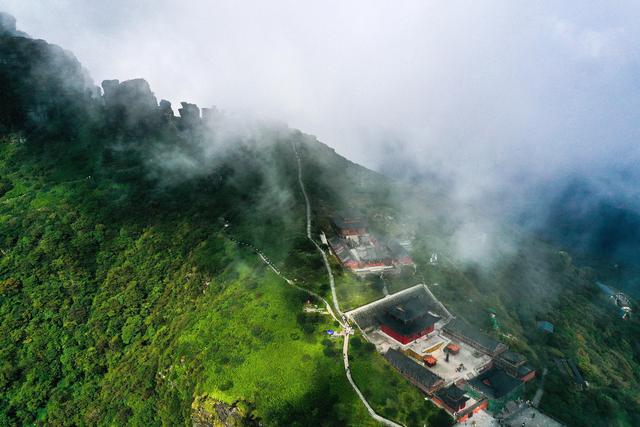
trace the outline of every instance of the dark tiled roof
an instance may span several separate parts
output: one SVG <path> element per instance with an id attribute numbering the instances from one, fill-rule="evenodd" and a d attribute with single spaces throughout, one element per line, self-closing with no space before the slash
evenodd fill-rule
<path id="1" fill-rule="evenodd" d="M 519 367 L 517 373 L 520 378 L 528 374 L 534 370 L 531 366 L 525 364 Z"/>
<path id="2" fill-rule="evenodd" d="M 388 310 L 389 314 L 401 321 L 406 322 L 411 321 L 420 317 L 428 313 L 428 310 L 426 306 L 416 299 L 411 299 L 399 303 L 395 305 Z"/>
<path id="3" fill-rule="evenodd" d="M 440 377 L 418 364 L 398 350 L 391 348 L 386 352 L 384 357 L 388 360 L 390 364 L 396 368 L 401 373 L 427 389 L 431 389 L 435 385 L 442 380 Z"/>
<path id="4" fill-rule="evenodd" d="M 345 264 L 351 261 L 356 263 L 356 261 L 347 245 L 343 241 L 343 240 L 337 237 L 332 237 L 327 241 L 331 247 L 333 251 L 343 264 Z"/>
<path id="5" fill-rule="evenodd" d="M 454 319 L 443 327 L 444 332 L 464 337 L 469 341 L 475 344 L 490 353 L 494 353 L 502 349 L 506 349 L 506 346 L 502 343 L 488 336 L 460 319 Z"/>
<path id="6" fill-rule="evenodd" d="M 525 363 L 527 359 L 526 358 L 525 356 L 519 353 L 511 351 L 506 351 L 500 355 L 499 358 L 510 364 L 518 366 L 519 365 Z"/>
<path id="7" fill-rule="evenodd" d="M 551 323 L 547 321 L 538 321 L 537 324 L 538 329 L 542 330 L 546 332 L 553 333 L 554 331 L 554 325 Z"/>
<path id="8" fill-rule="evenodd" d="M 469 400 L 469 397 L 465 396 L 465 391 L 453 384 L 445 388 L 440 389 L 435 393 L 436 397 L 440 398 L 446 405 L 452 408 L 458 408 L 462 402 L 465 402 Z"/>
<path id="9" fill-rule="evenodd" d="M 334 225 L 338 228 L 342 229 L 357 228 L 368 228 L 368 220 L 362 215 L 358 212 L 354 210 L 346 210 L 344 211 L 338 212 L 332 216 L 332 221 Z"/>
<path id="10" fill-rule="evenodd" d="M 397 305 L 406 303 L 407 301 L 416 300 L 429 311 L 441 317 L 445 314 L 430 296 L 422 286 L 400 295 L 392 295 L 379 301 L 379 303 L 370 308 L 354 314 L 354 318 L 361 328 L 379 327 L 382 316 L 392 307 Z"/>
<path id="11" fill-rule="evenodd" d="M 583 377 L 575 363 L 571 360 L 569 358 L 568 363 L 570 368 L 573 374 L 574 380 L 576 383 L 581 384 L 585 382 Z"/>
<path id="12" fill-rule="evenodd" d="M 357 254 L 361 261 L 366 262 L 370 262 L 383 261 L 389 259 L 389 255 L 384 248 L 377 244 L 373 244 L 366 247 L 360 247 L 356 249 Z"/>
<path id="13" fill-rule="evenodd" d="M 397 242 L 393 240 L 389 240 L 387 243 L 387 247 L 388 247 L 391 254 L 396 259 L 409 256 L 409 254 L 406 249 Z"/>
<path id="14" fill-rule="evenodd" d="M 389 259 L 389 255 L 384 248 L 376 244 L 372 244 L 365 247 L 360 246 L 353 249 L 349 246 L 349 242 L 342 238 L 337 236 L 333 236 L 327 240 L 333 251 L 343 264 L 351 261 L 359 263 L 372 263 L 385 262 Z"/>
<path id="15" fill-rule="evenodd" d="M 509 375 L 502 369 L 495 367 L 491 368 L 470 381 L 473 386 L 491 398 L 498 399 L 505 396 L 522 384 L 522 381 Z"/>
<path id="16" fill-rule="evenodd" d="M 412 317 L 411 320 L 403 321 L 396 317 L 393 311 L 394 307 L 392 309 L 382 314 L 379 320 L 380 323 L 392 328 L 393 330 L 406 336 L 409 336 L 424 330 L 436 323 L 440 318 L 432 315 L 426 311 L 426 310 L 417 317 Z"/>

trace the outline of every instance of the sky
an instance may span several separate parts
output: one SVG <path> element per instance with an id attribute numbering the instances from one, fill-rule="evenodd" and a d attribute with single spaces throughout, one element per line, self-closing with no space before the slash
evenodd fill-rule
<path id="1" fill-rule="evenodd" d="M 92 2 L 81 0 L 0 0 L 0 9 L 17 16 L 18 27 L 34 37 L 47 39 L 74 52 L 96 81 L 145 77 L 158 97 L 177 103 L 183 101 L 275 119 L 314 135 L 350 159 L 379 170 L 437 171 L 455 178 L 457 196 L 463 199 L 480 197 L 489 191 L 522 193 L 523 185 L 547 185 L 572 174 L 595 177 L 608 183 L 611 170 L 632 170 L 638 165 L 640 125 L 640 1 L 580 1 L 424 1 L 388 2 L 376 1 L 181 1 L 160 0 Z"/>

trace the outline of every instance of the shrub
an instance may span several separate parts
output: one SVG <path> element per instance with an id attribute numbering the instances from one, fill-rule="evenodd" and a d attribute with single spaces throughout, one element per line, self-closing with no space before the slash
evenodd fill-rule
<path id="1" fill-rule="evenodd" d="M 229 380 L 228 380 L 224 382 L 219 387 L 221 391 L 225 391 L 230 389 L 234 386 L 233 381 Z"/>

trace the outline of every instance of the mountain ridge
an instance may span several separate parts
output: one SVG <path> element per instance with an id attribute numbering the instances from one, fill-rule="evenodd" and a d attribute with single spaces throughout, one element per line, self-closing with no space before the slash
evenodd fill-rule
<path id="1" fill-rule="evenodd" d="M 309 296 L 288 287 L 251 251 L 236 242 L 248 242 L 263 252 L 295 282 L 323 296 L 329 293 L 321 258 L 305 237 L 304 202 L 298 188 L 294 143 L 299 147 L 307 190 L 313 202 L 313 234 L 328 229 L 331 212 L 353 206 L 367 212 L 373 230 L 410 237 L 421 277 L 399 278 L 386 284 L 394 292 L 418 281 L 440 284 L 433 290 L 450 308 L 492 334 L 485 309 L 493 306 L 512 345 L 541 368 L 557 357 L 574 358 L 593 386 L 584 393 L 565 386 L 562 375 L 551 368 L 542 409 L 575 425 L 632 425 L 637 419 L 640 350 L 637 320 L 624 323 L 598 295 L 591 270 L 576 267 L 568 254 L 524 234 L 496 229 L 492 264 L 486 266 L 483 239 L 467 238 L 484 233 L 481 215 L 472 218 L 481 226 L 461 228 L 462 220 L 443 197 L 435 199 L 430 192 L 397 184 L 348 160 L 307 134 L 271 123 L 238 123 L 214 109 L 201 115 L 194 104 L 183 103 L 179 118 L 142 80 L 103 82 L 104 96 L 91 88 L 79 63 L 63 55 L 46 68 L 47 42 L 0 35 L 0 59 L 12 53 L 24 61 L 0 61 L 0 89 L 12 95 L 2 105 L 0 156 L 0 294 L 0 361 L 0 419 L 1 423 L 188 425 L 198 419 L 216 421 L 223 412 L 227 424 L 260 422 L 266 425 L 369 425 L 372 421 L 344 377 L 339 346 L 323 332 L 337 325 L 324 315 L 305 314 L 302 309 Z M 406 425 L 448 425 L 451 421 L 390 367 L 361 337 L 354 337 L 351 365 L 354 377 L 376 411 Z M 383 295 L 379 282 L 356 279 L 332 259 L 341 304 L 352 308 Z M 556 323 L 556 336 L 539 335 L 531 325 L 543 317 Z M 477 243 L 480 250 L 460 253 L 459 239 L 466 247 Z M 439 252 L 441 265 L 430 265 L 429 254 Z"/>

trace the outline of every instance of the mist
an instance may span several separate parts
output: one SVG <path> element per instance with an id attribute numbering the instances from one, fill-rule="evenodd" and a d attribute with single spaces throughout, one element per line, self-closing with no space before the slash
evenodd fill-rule
<path id="1" fill-rule="evenodd" d="M 295 2 L 260 5 L 194 2 L 179 6 L 163 1 L 97 5 L 61 0 L 42 6 L 0 0 L 0 116 L 2 225 L 1 289 L 8 363 L 0 372 L 8 397 L 0 402 L 0 419 L 60 423 L 102 419 L 116 423 L 216 423 L 211 407 L 224 423 L 238 421 L 221 413 L 245 413 L 249 424 L 290 425 L 294 418 L 350 424 L 341 414 L 359 400 L 343 400 L 327 358 L 343 361 L 347 378 L 372 416 L 365 394 L 372 394 L 385 417 L 406 414 L 407 424 L 451 425 L 422 411 L 435 389 L 411 398 L 381 364 L 353 371 L 390 380 L 358 390 L 347 362 L 395 342 L 375 343 L 358 324 L 349 356 L 349 319 L 340 316 L 339 299 L 349 317 L 352 309 L 422 283 L 441 309 L 507 345 L 526 360 L 493 350 L 475 333 L 432 336 L 415 348 L 423 352 L 446 351 L 443 343 L 464 341 L 469 360 L 482 356 L 482 365 L 458 365 L 455 386 L 498 367 L 516 386 L 495 404 L 468 390 L 474 401 L 505 421 L 505 401 L 534 394 L 529 382 L 541 371 L 533 404 L 574 425 L 637 425 L 640 347 L 636 303 L 608 297 L 620 291 L 640 297 L 640 242 L 638 40 L 639 5 L 592 5 L 587 13 L 579 3 L 408 3 L 398 8 L 375 2 L 300 6 Z M 293 395 L 281 394 L 282 375 L 255 382 L 247 365 L 262 369 L 284 360 L 292 378 L 310 374 Z M 420 317 L 420 337 L 435 329 L 428 303 L 419 316 L 398 306 L 404 328 Z M 456 411 L 441 402 L 455 418 L 472 412 L 456 397 Z M 351 207 L 363 214 L 345 215 L 343 227 L 332 216 Z M 422 391 L 428 390 L 414 375 L 397 366 Z M 324 302 L 331 317 L 323 318 L 313 303 Z M 331 339 L 344 336 L 342 359 Z M 339 333 L 328 339 L 326 327 L 340 327 Z M 540 332 L 541 319 L 554 328 Z M 346 238 L 347 227 L 358 235 Z"/>
<path id="2" fill-rule="evenodd" d="M 574 182 L 587 182 L 589 198 L 582 201 L 581 212 L 605 198 L 623 209 L 640 212 L 637 169 L 639 159 L 640 113 L 640 5 L 636 2 L 596 2 L 585 9 L 582 2 L 407 2 L 400 5 L 381 2 L 325 2 L 305 5 L 291 1 L 245 3 L 193 1 L 183 4 L 167 1 L 89 3 L 78 0 L 61 0 L 44 4 L 14 0 L 2 0 L 0 8 L 17 17 L 21 30 L 72 50 L 96 80 L 145 77 L 159 99 L 194 102 L 203 107 L 215 105 L 227 111 L 278 120 L 313 135 L 352 160 L 391 176 L 410 179 L 429 186 L 436 176 L 455 200 L 481 211 L 543 229 L 548 220 L 547 211 Z M 476 229 L 476 220 L 460 229 Z"/>

